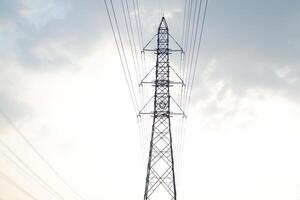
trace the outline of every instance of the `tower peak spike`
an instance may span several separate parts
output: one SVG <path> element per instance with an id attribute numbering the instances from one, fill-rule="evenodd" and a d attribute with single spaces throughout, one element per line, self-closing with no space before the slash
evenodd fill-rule
<path id="1" fill-rule="evenodd" d="M 168 27 L 165 17 L 163 16 L 160 23 L 159 28 L 168 28 Z"/>

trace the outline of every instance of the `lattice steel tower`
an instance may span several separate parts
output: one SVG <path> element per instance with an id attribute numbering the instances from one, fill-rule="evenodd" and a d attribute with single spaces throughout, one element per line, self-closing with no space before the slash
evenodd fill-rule
<path id="1" fill-rule="evenodd" d="M 176 200 L 176 191 L 174 167 L 174 161 L 172 143 L 171 124 L 170 117 L 172 114 L 170 111 L 170 103 L 171 99 L 170 92 L 170 87 L 174 82 L 170 81 L 170 74 L 169 55 L 171 51 L 182 51 L 182 49 L 178 50 L 173 50 L 169 49 L 169 38 L 175 39 L 170 35 L 169 36 L 168 26 L 164 17 L 163 17 L 160 23 L 156 37 L 157 37 L 157 49 L 146 49 L 151 40 L 142 51 L 154 51 L 157 56 L 155 70 L 155 75 L 154 88 L 155 86 L 154 102 L 153 121 L 151 138 L 147 171 L 146 183 L 144 196 L 144 200 Z M 146 113 L 140 112 L 141 115 Z"/>

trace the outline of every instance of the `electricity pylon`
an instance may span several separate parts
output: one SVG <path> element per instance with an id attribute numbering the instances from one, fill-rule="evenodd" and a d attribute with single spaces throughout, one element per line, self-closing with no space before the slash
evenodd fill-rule
<path id="1" fill-rule="evenodd" d="M 145 187 L 144 200 L 176 200 L 176 190 L 174 166 L 174 160 L 172 144 L 171 123 L 170 117 L 173 115 L 184 115 L 183 111 L 176 113 L 170 112 L 170 105 L 173 100 L 170 94 L 170 86 L 174 84 L 181 84 L 184 86 L 182 79 L 175 73 L 179 78 L 180 82 L 170 81 L 170 69 L 173 70 L 169 64 L 169 53 L 177 51 L 184 53 L 182 49 L 175 40 L 169 33 L 168 27 L 165 18 L 163 17 L 158 28 L 158 32 L 146 46 L 143 50 L 143 52 L 148 51 L 154 51 L 157 56 L 155 68 L 155 81 L 149 82 L 144 81 L 149 74 L 141 81 L 141 84 L 146 83 L 151 83 L 155 86 L 154 101 L 154 111 L 150 113 L 142 112 L 146 105 L 142 109 L 139 114 L 151 114 L 153 117 L 153 121 L 151 138 L 147 168 L 146 184 Z M 169 49 L 169 38 L 173 39 L 180 48 L 179 50 Z M 147 47 L 156 36 L 157 40 L 157 48 L 153 49 L 147 49 Z"/>

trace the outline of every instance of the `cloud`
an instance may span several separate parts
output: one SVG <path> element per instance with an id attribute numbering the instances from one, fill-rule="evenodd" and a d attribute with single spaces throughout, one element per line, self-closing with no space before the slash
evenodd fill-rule
<path id="1" fill-rule="evenodd" d="M 297 36 L 300 32 L 300 25 L 299 2 L 293 1 L 288 4 L 276 0 L 276 5 L 269 6 L 275 2 L 268 1 L 260 2 L 256 1 L 252 2 L 241 1 L 237 2 L 219 2 L 209 1 L 208 9 L 203 38 L 191 101 L 190 111 L 189 115 L 210 131 L 223 131 L 230 127 L 238 127 L 242 130 L 249 128 L 263 115 L 263 109 L 260 105 L 264 103 L 273 108 L 276 115 L 282 111 L 279 107 L 284 106 L 295 114 L 300 106 L 299 102 L 300 96 L 300 62 L 298 54 L 300 46 L 300 41 Z M 292 127 L 296 124 L 291 121 L 282 123 L 288 123 Z M 287 106 L 288 104 L 296 106 L 291 109 Z M 285 119 L 292 119 L 293 114 Z"/>
<path id="2" fill-rule="evenodd" d="M 94 50 L 100 46 L 104 36 L 110 30 L 102 27 L 107 27 L 107 18 L 103 9 L 103 1 L 70 1 L 66 0 L 62 1 L 56 0 L 45 1 L 31 0 L 23 0 L 11 1 L 5 0 L 0 2 L 0 40 L 1 44 L 0 49 L 0 79 L 2 83 L 0 87 L 0 106 L 14 121 L 24 117 L 24 113 L 28 114 L 34 112 L 29 104 L 22 102 L 24 91 L 33 74 L 39 73 L 41 78 L 49 73 L 54 74 L 62 70 L 77 71 L 81 68 L 80 60 L 89 56 Z"/>
<path id="3" fill-rule="evenodd" d="M 103 11 L 103 6 L 101 1 L 57 1 L 55 0 L 44 2 L 29 0 L 25 1 L 17 1 L 14 3 L 8 3 L 12 1 L 4 1 L 0 7 L 7 11 L 0 17 L 11 24 L 14 24 L 15 28 L 13 32 L 11 32 L 12 36 L 7 36 L 7 40 L 16 45 L 10 51 L 15 54 L 21 66 L 27 68 L 39 71 L 49 71 L 63 68 L 68 65 L 73 64 L 76 68 L 76 58 L 87 56 L 92 49 L 96 48 L 102 38 L 102 35 L 106 33 L 103 28 L 107 21 Z"/>

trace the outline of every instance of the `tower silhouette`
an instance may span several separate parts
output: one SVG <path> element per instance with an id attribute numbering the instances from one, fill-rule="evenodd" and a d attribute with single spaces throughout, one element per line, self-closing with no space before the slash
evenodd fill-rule
<path id="1" fill-rule="evenodd" d="M 144 200 L 176 200 L 176 186 L 175 181 L 174 160 L 172 144 L 171 123 L 170 117 L 174 114 L 185 114 L 183 113 L 174 113 L 170 112 L 170 103 L 172 99 L 170 95 L 170 85 L 177 83 L 183 84 L 183 82 L 174 82 L 170 81 L 170 75 L 169 54 L 173 51 L 179 51 L 183 52 L 181 47 L 176 43 L 180 48 L 180 50 L 173 50 L 169 48 L 169 38 L 175 39 L 169 34 L 168 26 L 164 17 L 163 17 L 159 25 L 158 32 L 155 36 L 157 37 L 157 49 L 147 49 L 147 47 L 152 40 L 147 44 L 143 51 L 154 51 L 157 56 L 155 68 L 155 81 L 152 82 L 155 88 L 154 99 L 154 111 L 152 112 L 153 120 L 148 162 L 147 167 L 146 185 L 145 186 Z M 141 111 L 140 114 L 149 114 Z"/>

